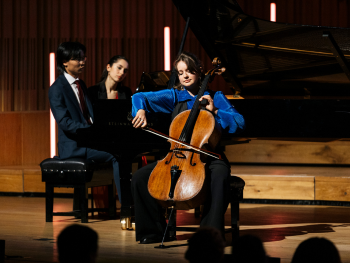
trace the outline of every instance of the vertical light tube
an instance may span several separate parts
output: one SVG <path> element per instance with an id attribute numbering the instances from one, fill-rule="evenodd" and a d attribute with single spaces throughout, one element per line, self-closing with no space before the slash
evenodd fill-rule
<path id="1" fill-rule="evenodd" d="M 170 67 L 170 27 L 164 27 L 164 69 L 165 71 L 169 71 L 171 70 Z"/>
<path id="2" fill-rule="evenodd" d="M 270 6 L 270 21 L 275 22 L 276 22 L 276 5 L 275 3 L 271 3 Z"/>
<path id="3" fill-rule="evenodd" d="M 56 154 L 56 123 L 52 113 L 50 109 L 50 154 L 51 158 L 55 156 Z M 55 53 L 50 53 L 50 86 L 52 85 L 55 80 Z"/>

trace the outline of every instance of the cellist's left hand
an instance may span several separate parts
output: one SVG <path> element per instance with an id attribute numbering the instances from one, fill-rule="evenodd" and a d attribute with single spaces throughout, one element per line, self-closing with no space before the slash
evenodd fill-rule
<path id="1" fill-rule="evenodd" d="M 210 111 L 214 114 L 216 115 L 218 110 L 219 109 L 215 107 L 213 100 L 210 95 L 205 95 L 203 96 L 198 100 L 201 101 L 204 99 L 208 100 L 207 101 L 207 106 L 206 104 L 205 108 Z"/>

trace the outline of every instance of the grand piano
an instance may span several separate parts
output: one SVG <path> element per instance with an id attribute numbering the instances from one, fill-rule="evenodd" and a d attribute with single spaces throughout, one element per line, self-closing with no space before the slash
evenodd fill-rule
<path id="1" fill-rule="evenodd" d="M 223 76 L 232 91 L 232 96 L 228 96 L 239 112 L 245 117 L 247 129 L 237 136 L 247 138 L 256 138 L 318 140 L 326 140 L 345 139 L 350 137 L 350 102 L 350 68 L 349 64 L 350 54 L 350 29 L 329 27 L 298 25 L 272 22 L 256 18 L 244 13 L 235 0 L 210 0 L 206 1 L 196 0 L 190 1 L 172 0 L 176 7 L 185 20 L 189 20 L 189 26 L 210 58 L 220 57 L 226 70 Z"/>
<path id="2" fill-rule="evenodd" d="M 276 23 L 255 18 L 244 13 L 235 0 L 173 0 L 174 4 L 211 59 L 220 57 L 226 70 L 223 76 L 233 92 L 227 95 L 233 104 L 246 119 L 247 128 L 243 133 L 232 136 L 224 135 L 223 145 L 259 138 L 291 140 L 328 141 L 350 138 L 350 69 L 348 60 L 350 59 L 350 29 Z M 130 101 L 104 101 L 98 108 L 94 123 L 90 128 L 78 131 L 79 146 L 89 147 L 110 152 L 118 156 L 120 163 L 123 202 L 121 210 L 121 220 L 132 218 L 132 201 L 130 190 L 132 163 L 133 158 L 142 153 L 156 151 L 160 155 L 169 149 L 166 141 L 140 130 L 133 129 L 127 118 L 131 108 Z M 142 74 L 138 91 L 146 91 L 166 88 L 171 72 L 155 72 Z M 157 116 L 149 123 L 165 133 L 169 124 L 164 116 Z M 163 128 L 158 126 L 163 123 Z M 106 115 L 106 111 L 112 114 Z"/>

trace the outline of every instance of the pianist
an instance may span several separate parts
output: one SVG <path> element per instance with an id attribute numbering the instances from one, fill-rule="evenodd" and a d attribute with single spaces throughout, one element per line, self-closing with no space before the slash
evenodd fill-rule
<path id="1" fill-rule="evenodd" d="M 193 54 L 189 53 L 183 52 L 174 63 L 180 83 L 173 89 L 162 90 L 157 92 L 138 93 L 134 95 L 132 99 L 133 105 L 132 113 L 134 117 L 132 122 L 135 128 L 145 127 L 147 124 L 146 113 L 161 112 L 172 114 L 173 119 L 178 114 L 184 110 L 191 109 L 195 100 L 201 84 L 202 68 L 201 63 Z M 160 242 L 166 225 L 164 217 L 161 213 L 160 207 L 148 192 L 148 179 L 156 163 L 152 163 L 138 170 L 132 177 L 132 190 L 135 206 L 136 234 L 136 241 L 140 241 L 141 244 Z M 201 224 L 201 226 L 210 226 L 216 228 L 224 233 L 224 216 L 229 202 L 228 197 L 229 186 L 230 166 L 225 156 L 226 161 L 220 160 L 214 160 L 207 162 L 210 173 L 210 179 L 211 197 L 206 201 Z M 201 99 L 205 98 L 208 102 L 206 109 L 212 112 L 216 119 L 223 129 L 230 133 L 235 133 L 243 130 L 245 126 L 244 118 L 237 112 L 226 98 L 222 92 L 207 90 Z"/>
<path id="2" fill-rule="evenodd" d="M 65 42 L 59 45 L 56 54 L 57 67 L 61 74 L 52 85 L 49 90 L 49 98 L 51 110 L 58 126 L 58 158 L 63 160 L 76 157 L 83 158 L 97 162 L 113 162 L 114 181 L 119 183 L 119 165 L 114 156 L 108 153 L 88 148 L 78 147 L 75 139 L 77 129 L 89 127 L 93 121 L 93 112 L 91 103 L 87 95 L 87 89 L 85 84 L 79 77 L 86 65 L 86 50 L 85 46 L 77 42 Z M 118 194 L 120 191 L 120 184 L 116 182 Z M 121 196 L 118 197 L 121 203 Z"/>

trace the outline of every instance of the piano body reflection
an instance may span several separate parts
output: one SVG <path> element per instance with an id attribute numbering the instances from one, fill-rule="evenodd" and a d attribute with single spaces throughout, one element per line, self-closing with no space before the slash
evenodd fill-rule
<path id="1" fill-rule="evenodd" d="M 189 21 L 189 26 L 211 59 L 219 56 L 226 71 L 222 76 L 232 89 L 233 95 L 228 96 L 239 112 L 245 117 L 247 128 L 242 134 L 231 136 L 224 136 L 223 145 L 242 140 L 260 138 L 284 140 L 329 141 L 350 138 L 350 69 L 348 61 L 350 57 L 350 29 L 285 24 L 266 21 L 245 14 L 234 0 L 172 0 L 176 7 L 185 20 Z M 109 152 L 119 156 L 122 191 L 124 201 L 121 210 L 121 219 L 132 217 L 132 203 L 130 191 L 131 163 L 136 155 L 154 150 L 169 150 L 169 144 L 164 140 L 140 130 L 133 129 L 130 123 L 126 125 L 127 115 L 131 110 L 130 101 L 103 101 L 100 118 L 95 115 L 95 122 L 90 128 L 78 131 L 79 145 Z M 170 72 L 143 73 L 138 91 L 156 90 L 166 88 Z M 168 130 L 168 122 L 164 127 L 163 134 Z M 159 117 L 160 123 L 164 123 L 164 117 Z M 163 130 L 155 124 L 156 129 Z"/>

